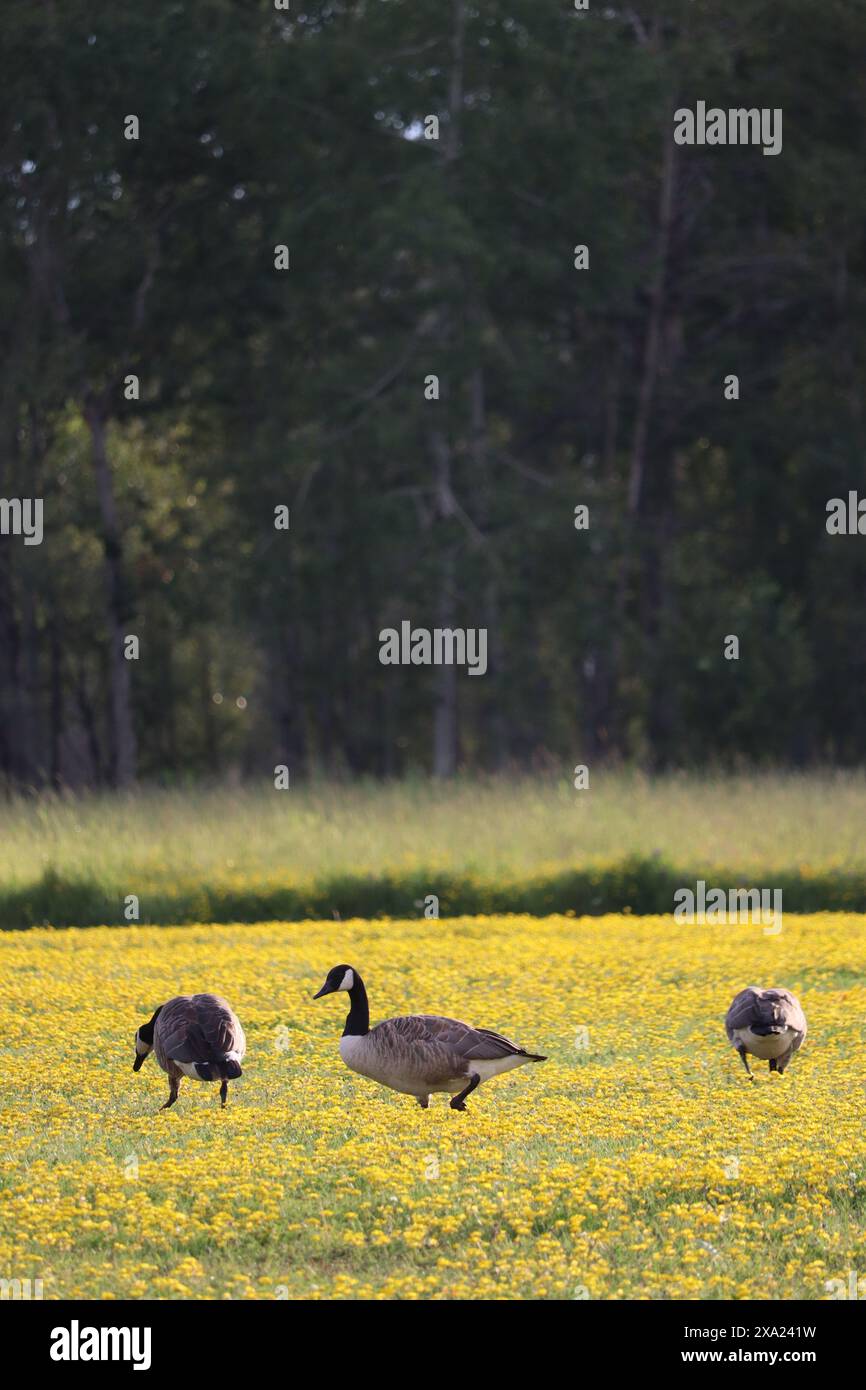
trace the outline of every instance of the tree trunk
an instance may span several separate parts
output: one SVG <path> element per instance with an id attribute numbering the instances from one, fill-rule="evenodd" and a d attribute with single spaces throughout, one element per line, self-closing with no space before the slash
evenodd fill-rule
<path id="1" fill-rule="evenodd" d="M 487 418 L 484 368 L 478 364 L 472 371 L 470 381 L 470 454 L 478 477 L 477 486 L 480 495 L 479 522 L 485 537 L 484 550 L 488 566 L 483 599 L 484 624 L 488 632 L 488 665 L 486 678 L 489 682 L 489 703 L 485 700 L 484 707 L 488 712 L 485 722 L 489 740 L 482 740 L 482 746 L 487 743 L 490 765 L 501 771 L 508 763 L 509 743 L 504 704 L 505 679 L 501 630 L 500 583 L 501 576 L 493 543 L 489 538 L 494 519 L 495 497 L 487 440 Z M 474 317 L 476 329 L 479 321 L 477 310 Z"/>
<path id="2" fill-rule="evenodd" d="M 457 666 L 443 664 L 436 668 L 436 699 L 434 721 L 434 777 L 447 778 L 453 776 L 457 769 L 458 733 L 457 706 Z M 453 553 L 444 555 L 440 579 L 441 584 L 437 622 L 439 626 L 451 629 L 454 625 L 453 572 Z"/>
<path id="3" fill-rule="evenodd" d="M 92 772 L 92 781 L 98 786 L 102 786 L 104 775 L 104 761 L 98 733 L 95 713 L 87 688 L 87 680 L 84 665 L 80 663 L 75 678 L 75 692 L 78 708 L 85 734 Z"/>
<path id="4" fill-rule="evenodd" d="M 220 771 L 220 759 L 218 735 L 214 713 L 212 660 L 209 633 L 205 630 L 204 634 L 199 637 L 197 648 L 199 687 L 199 696 L 201 711 L 204 765 L 209 776 L 216 776 Z"/>
<path id="5" fill-rule="evenodd" d="M 91 435 L 94 467 L 101 520 L 105 560 L 104 571 L 106 613 L 109 642 L 109 724 L 111 733 L 112 781 L 115 787 L 127 787 L 135 781 L 137 752 L 133 718 L 130 664 L 125 658 L 123 648 L 130 607 L 123 571 L 123 549 L 114 495 L 112 475 L 106 448 L 106 415 L 99 403 L 91 396 L 85 402 L 84 413 Z"/>
<path id="6" fill-rule="evenodd" d="M 22 615 L 13 559 L 16 549 L 9 539 L 3 537 L 0 541 L 0 774 L 13 785 L 31 783 L 35 776 L 31 717 L 28 708 L 27 676 L 30 664 L 27 651 L 28 637 Z M 4 456 L 17 464 L 18 440 L 13 404 L 4 401 L 3 420 L 3 435 L 8 441 Z M 12 469 L 0 455 L 0 495 L 13 496 L 19 490 L 12 477 Z"/>
<path id="7" fill-rule="evenodd" d="M 635 566 L 636 552 L 640 550 L 637 526 L 644 490 L 650 424 L 661 360 L 662 333 L 666 306 L 666 280 L 675 202 L 676 148 L 671 130 L 667 130 L 664 139 L 652 276 L 649 291 L 649 307 L 630 456 L 621 556 L 616 589 L 612 657 L 612 695 L 616 698 L 616 686 L 623 674 L 625 624 L 629 593 L 629 583 Z M 637 555 L 637 569 L 641 570 L 641 558 Z"/>
<path id="8" fill-rule="evenodd" d="M 650 304 L 630 464 L 627 497 L 627 516 L 632 519 L 638 514 L 645 471 L 647 444 L 652 405 L 659 371 L 661 339 L 665 302 L 666 277 L 674 203 L 675 175 L 675 145 L 672 132 L 668 131 L 665 137 L 653 273 L 650 288 Z"/>
<path id="9" fill-rule="evenodd" d="M 435 668 L 435 691 L 433 757 L 433 773 L 436 778 L 447 778 L 455 773 L 457 765 L 457 666 L 443 664 Z M 451 489 L 451 448 L 443 432 L 439 428 L 431 430 L 430 445 L 434 469 L 437 518 L 440 524 L 446 524 L 453 511 L 453 499 Z M 446 538 L 441 545 L 441 559 L 439 569 L 436 620 L 439 627 L 453 629 L 456 620 L 455 583 L 455 555 L 452 541 Z"/>
<path id="10" fill-rule="evenodd" d="M 0 773 L 13 784 L 28 782 L 31 778 L 30 744 L 22 663 L 22 642 L 20 625 L 16 610 L 10 562 L 10 545 L 0 546 Z"/>
<path id="11" fill-rule="evenodd" d="M 433 744 L 433 775 L 438 778 L 448 778 L 456 772 L 458 758 L 457 667 L 442 665 L 436 669 Z M 448 104 L 449 120 L 442 156 L 444 165 L 450 170 L 456 165 L 460 155 L 466 13 L 465 0 L 453 0 Z M 429 440 L 434 473 L 435 513 L 444 531 L 454 512 L 454 500 L 451 485 L 451 445 L 444 429 L 437 427 L 430 431 Z M 456 619 L 455 574 L 456 570 L 454 545 L 450 538 L 442 541 L 436 606 L 437 624 L 444 628 L 454 628 Z M 439 316 L 438 347 L 445 355 L 448 350 L 452 324 L 447 305 L 443 302 Z M 453 195 L 453 183 L 449 173 L 448 181 Z"/>
<path id="12" fill-rule="evenodd" d="M 63 785 L 62 750 L 64 713 L 63 672 L 62 663 L 62 648 L 56 612 L 52 617 L 49 624 L 50 666 L 50 780 L 53 788 L 58 791 Z"/>

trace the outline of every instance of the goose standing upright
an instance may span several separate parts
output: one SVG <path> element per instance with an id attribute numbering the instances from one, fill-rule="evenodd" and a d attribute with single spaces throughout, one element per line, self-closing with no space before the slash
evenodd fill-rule
<path id="1" fill-rule="evenodd" d="M 209 1082 L 219 1080 L 221 1105 L 226 1107 L 228 1082 L 242 1076 L 241 1062 L 245 1054 L 246 1040 L 239 1020 L 226 1000 L 211 994 L 174 996 L 157 1009 L 149 1021 L 138 1029 L 135 1036 L 135 1060 L 132 1069 L 137 1072 L 151 1051 L 155 1051 L 159 1066 L 169 1075 L 170 1097 L 160 1109 L 170 1108 L 177 1100 L 182 1077 Z"/>
<path id="2" fill-rule="evenodd" d="M 502 1035 L 443 1016 L 417 1014 L 392 1018 L 370 1029 L 367 993 L 359 972 L 344 964 L 333 967 L 314 999 L 339 991 L 348 991 L 350 1007 L 340 1044 L 340 1054 L 347 1067 L 393 1090 L 414 1096 L 423 1109 L 428 1107 L 431 1092 L 451 1093 L 450 1108 L 463 1111 L 467 1097 L 483 1080 L 526 1063 L 546 1061 L 546 1056 L 529 1053 Z"/>
<path id="3" fill-rule="evenodd" d="M 725 1025 L 729 1040 L 739 1053 L 750 1079 L 754 1080 L 747 1058 L 747 1052 L 769 1063 L 769 1070 L 783 1073 L 795 1051 L 799 1049 L 807 1033 L 806 1019 L 800 1003 L 791 992 L 783 988 L 762 989 L 755 986 L 749 986 L 736 995 L 726 1014 Z"/>

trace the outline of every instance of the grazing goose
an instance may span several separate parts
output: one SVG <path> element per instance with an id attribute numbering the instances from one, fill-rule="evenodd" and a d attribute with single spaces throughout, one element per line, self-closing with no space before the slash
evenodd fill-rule
<path id="1" fill-rule="evenodd" d="M 736 995 L 726 1015 L 725 1026 L 729 1040 L 739 1053 L 750 1079 L 754 1080 L 747 1058 L 747 1053 L 769 1061 L 769 1070 L 783 1073 L 794 1052 L 800 1047 L 807 1033 L 806 1018 L 797 998 L 787 989 L 766 989 L 750 986 Z"/>
<path id="2" fill-rule="evenodd" d="M 240 1023 L 227 1001 L 217 996 L 205 994 L 175 996 L 156 1010 L 149 1022 L 138 1028 L 135 1037 L 136 1057 L 132 1069 L 137 1072 L 150 1052 L 154 1049 L 159 1066 L 169 1075 L 170 1094 L 162 1109 L 171 1107 L 177 1099 L 182 1076 L 209 1082 L 221 1080 L 220 1097 L 223 1108 L 227 1099 L 228 1082 L 243 1075 L 240 1063 L 245 1054 L 246 1040 Z"/>
<path id="3" fill-rule="evenodd" d="M 543 1062 L 546 1057 L 527 1052 L 500 1034 L 446 1017 L 420 1014 L 391 1018 L 370 1029 L 367 993 L 359 972 L 346 964 L 333 967 L 314 999 L 343 990 L 349 993 L 350 1007 L 340 1044 L 340 1054 L 347 1067 L 398 1092 L 415 1096 L 422 1108 L 427 1108 L 431 1092 L 451 1093 L 450 1108 L 464 1111 L 466 1098 L 482 1082 L 499 1073 L 530 1062 Z"/>

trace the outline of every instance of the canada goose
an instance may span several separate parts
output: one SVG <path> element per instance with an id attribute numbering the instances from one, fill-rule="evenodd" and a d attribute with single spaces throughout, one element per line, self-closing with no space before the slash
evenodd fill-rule
<path id="1" fill-rule="evenodd" d="M 172 1107 L 178 1097 L 180 1082 L 183 1076 L 204 1081 L 221 1080 L 220 1097 L 223 1108 L 227 1099 L 228 1081 L 242 1076 L 240 1063 L 245 1054 L 246 1042 L 241 1024 L 227 1001 L 217 996 L 205 994 L 175 996 L 156 1010 L 151 1019 L 137 1030 L 135 1037 L 136 1058 L 132 1069 L 137 1072 L 151 1051 L 155 1051 L 158 1064 L 169 1075 L 170 1095 L 161 1109 Z"/>
<path id="2" fill-rule="evenodd" d="M 728 1038 L 741 1057 L 749 1077 L 754 1080 L 747 1058 L 747 1053 L 769 1061 L 769 1070 L 783 1073 L 794 1052 L 800 1047 L 807 1033 L 806 1019 L 800 1004 L 794 995 L 786 989 L 762 989 L 750 985 L 735 996 L 726 1015 L 725 1025 Z"/>
<path id="3" fill-rule="evenodd" d="M 347 1067 L 398 1092 L 415 1096 L 422 1108 L 427 1108 L 431 1092 L 451 1092 L 450 1108 L 463 1111 L 468 1095 L 484 1080 L 525 1063 L 546 1061 L 544 1056 L 527 1052 L 500 1034 L 442 1016 L 416 1014 L 389 1019 L 370 1029 L 367 993 L 359 972 L 346 964 L 333 967 L 314 999 L 343 990 L 349 993 L 350 1007 L 340 1044 L 340 1054 Z"/>

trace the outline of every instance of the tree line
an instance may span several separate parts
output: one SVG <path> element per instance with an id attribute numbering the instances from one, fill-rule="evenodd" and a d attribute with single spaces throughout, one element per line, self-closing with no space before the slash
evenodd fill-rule
<path id="1" fill-rule="evenodd" d="M 234 0 L 95 8 L 74 0 L 8 10 L 0 91 L 0 499 L 43 499 L 43 542 L 0 535 L 0 778 L 9 786 L 129 785 L 138 778 L 320 773 L 386 776 L 629 759 L 650 767 L 758 761 L 856 763 L 866 750 L 863 538 L 828 534 L 826 503 L 864 484 L 864 90 L 856 65 L 866 39 L 866 10 L 837 1 L 640 0 L 578 10 L 566 0 L 321 0 L 289 9 Z M 402 625 L 486 631 L 486 671 L 381 663 L 379 633 Z M 783 112 L 783 147 L 679 145 L 673 113 L 696 104 Z"/>

